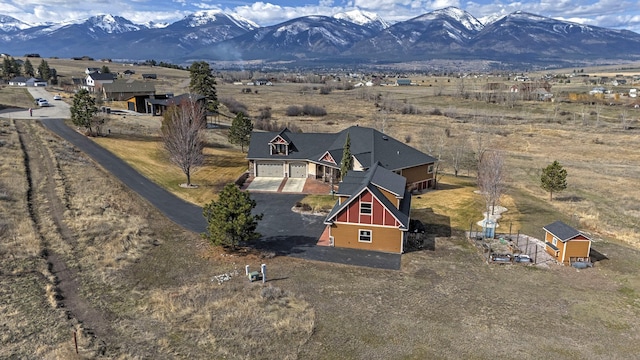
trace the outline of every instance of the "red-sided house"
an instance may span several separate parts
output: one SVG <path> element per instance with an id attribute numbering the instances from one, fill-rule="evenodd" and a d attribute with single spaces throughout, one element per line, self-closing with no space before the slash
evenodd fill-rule
<path id="1" fill-rule="evenodd" d="M 565 265 L 569 265 L 577 261 L 589 261 L 591 241 L 586 235 L 561 221 L 557 221 L 542 228 L 545 230 L 545 250 L 559 262 Z"/>
<path id="2" fill-rule="evenodd" d="M 325 220 L 329 237 L 330 246 L 371 250 L 393 253 L 402 253 L 409 228 L 411 197 L 406 188 L 406 178 L 384 168 L 379 164 L 375 164 L 366 171 L 350 171 L 341 181 L 337 192 L 338 200 Z"/>
<path id="3" fill-rule="evenodd" d="M 252 175 L 256 177 L 288 177 L 313 178 L 336 183 L 340 176 L 340 166 L 347 136 L 349 136 L 354 171 L 365 171 L 378 162 L 385 168 L 406 178 L 406 187 L 411 190 L 422 190 L 434 186 L 434 164 L 436 159 L 372 128 L 353 126 L 337 133 L 293 133 L 286 129 L 279 132 L 252 132 L 247 158 Z"/>

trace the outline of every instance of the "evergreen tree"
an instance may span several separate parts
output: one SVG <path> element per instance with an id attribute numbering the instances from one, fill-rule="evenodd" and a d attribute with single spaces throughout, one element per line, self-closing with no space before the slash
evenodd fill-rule
<path id="1" fill-rule="evenodd" d="M 51 71 L 49 66 L 47 62 L 43 59 L 38 67 L 38 73 L 39 77 L 46 81 L 48 81 L 51 77 Z"/>
<path id="2" fill-rule="evenodd" d="M 567 184 L 566 180 L 567 172 L 560 164 L 557 160 L 542 170 L 541 181 L 541 187 L 545 190 L 550 193 L 550 201 L 552 201 L 552 196 L 554 192 L 559 192 L 567 188 Z"/>
<path id="3" fill-rule="evenodd" d="M 100 73 L 106 74 L 111 72 L 110 71 L 110 70 L 108 66 L 104 65 L 101 68 Z"/>
<path id="4" fill-rule="evenodd" d="M 23 70 L 25 75 L 30 77 L 34 77 L 35 75 L 35 71 L 29 59 L 26 59 L 23 65 Z"/>
<path id="5" fill-rule="evenodd" d="M 251 120 L 247 117 L 241 112 L 239 112 L 234 119 L 230 128 L 229 127 L 228 139 L 230 143 L 237 145 L 241 145 L 242 152 L 244 152 L 244 146 L 249 144 L 251 134 L 253 127 Z"/>
<path id="6" fill-rule="evenodd" d="M 12 57 L 8 58 L 4 58 L 3 62 L 2 71 L 3 77 L 8 80 L 21 75 L 21 68 L 17 61 Z"/>
<path id="7" fill-rule="evenodd" d="M 203 215 L 208 223 L 207 232 L 201 235 L 210 241 L 215 245 L 219 245 L 234 250 L 242 243 L 258 239 L 261 235 L 256 232 L 258 221 L 262 219 L 262 214 L 252 215 L 252 209 L 256 207 L 256 202 L 250 198 L 249 192 L 241 191 L 234 183 L 228 183 L 220 193 L 218 201 L 212 201 L 204 206 L 203 211 Z"/>
<path id="8" fill-rule="evenodd" d="M 343 153 L 341 163 L 341 177 L 344 179 L 350 169 L 351 171 L 353 167 L 353 160 L 352 155 L 350 149 L 350 136 L 348 132 L 346 137 L 345 144 L 343 149 Z"/>
<path id="9" fill-rule="evenodd" d="M 218 101 L 216 89 L 216 82 L 208 63 L 204 61 L 192 63 L 189 69 L 190 73 L 190 85 L 189 85 L 191 92 L 205 96 L 207 103 L 207 110 L 211 112 L 217 112 L 218 108 Z"/>
<path id="10" fill-rule="evenodd" d="M 95 100 L 86 89 L 81 89 L 73 96 L 73 103 L 70 109 L 71 115 L 71 119 L 74 125 L 88 129 L 89 135 L 93 135 L 93 127 L 98 125 L 102 122 L 94 117 L 98 113 L 98 109 L 95 104 Z"/>

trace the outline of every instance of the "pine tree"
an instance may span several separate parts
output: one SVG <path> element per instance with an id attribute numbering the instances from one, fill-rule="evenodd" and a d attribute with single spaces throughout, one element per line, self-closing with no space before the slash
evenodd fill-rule
<path id="1" fill-rule="evenodd" d="M 93 135 L 93 125 L 99 126 L 101 121 L 95 118 L 98 111 L 98 109 L 95 104 L 95 100 L 86 89 L 81 89 L 73 96 L 73 103 L 70 109 L 71 115 L 71 119 L 74 125 L 88 129 L 89 135 Z"/>
<path id="2" fill-rule="evenodd" d="M 541 187 L 545 190 L 550 193 L 550 201 L 552 201 L 552 196 L 554 192 L 559 192 L 567 188 L 567 184 L 566 179 L 567 175 L 567 171 L 563 168 L 557 160 L 542 170 L 541 181 Z"/>
<path id="3" fill-rule="evenodd" d="M 343 149 L 343 153 L 341 163 L 341 176 L 343 179 L 347 175 L 348 171 L 352 170 L 353 166 L 353 160 L 352 155 L 350 149 L 350 136 L 348 132 L 346 137 L 345 144 Z"/>
<path id="4" fill-rule="evenodd" d="M 51 77 L 51 73 L 50 68 L 47 62 L 43 59 L 38 67 L 38 73 L 39 77 L 46 81 L 48 81 Z"/>
<path id="5" fill-rule="evenodd" d="M 103 65 L 100 70 L 100 74 L 101 73 L 105 74 L 110 73 L 110 70 L 108 66 L 104 65 Z"/>
<path id="6" fill-rule="evenodd" d="M 262 218 L 262 214 L 252 215 L 252 210 L 256 207 L 256 202 L 250 198 L 249 192 L 241 191 L 235 184 L 231 183 L 226 185 L 220 193 L 218 201 L 212 201 L 204 206 L 203 211 L 203 215 L 208 223 L 207 232 L 201 235 L 210 241 L 215 245 L 223 246 L 232 250 L 242 243 L 258 239 L 261 235 L 255 231 L 259 222 Z"/>
<path id="7" fill-rule="evenodd" d="M 216 82 L 208 63 L 204 61 L 192 63 L 189 69 L 190 73 L 190 85 L 189 85 L 191 92 L 205 96 L 207 101 L 207 110 L 211 112 L 217 112 L 218 108 L 218 101 L 216 89 Z"/>
<path id="8" fill-rule="evenodd" d="M 29 59 L 26 59 L 23 65 L 23 70 L 25 75 L 30 77 L 34 77 L 35 75 L 35 71 Z"/>
<path id="9" fill-rule="evenodd" d="M 241 145 L 242 152 L 244 152 L 244 146 L 249 144 L 251 134 L 253 127 L 251 120 L 247 117 L 241 112 L 239 112 L 234 119 L 229 129 L 228 138 L 229 142 L 236 145 Z"/>

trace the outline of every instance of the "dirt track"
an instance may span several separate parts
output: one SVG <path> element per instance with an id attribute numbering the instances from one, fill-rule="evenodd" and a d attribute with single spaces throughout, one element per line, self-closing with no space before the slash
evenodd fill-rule
<path id="1" fill-rule="evenodd" d="M 93 306 L 79 294 L 76 270 L 67 266 L 64 257 L 51 249 L 50 242 L 55 241 L 60 241 L 73 248 L 76 244 L 76 236 L 64 222 L 64 215 L 65 205 L 56 192 L 59 187 L 56 183 L 56 178 L 60 178 L 55 158 L 46 145 L 46 140 L 41 138 L 35 128 L 42 125 L 30 120 L 16 120 L 16 125 L 25 159 L 28 187 L 27 195 L 29 204 L 29 214 L 36 225 L 39 237 L 44 244 L 43 256 L 47 259 L 51 270 L 57 281 L 56 286 L 59 295 L 58 299 L 59 305 L 67 310 L 67 316 L 80 322 L 89 333 L 93 333 L 103 344 L 101 352 L 106 351 L 106 342 L 112 335 L 112 331 L 107 320 L 109 316 Z M 51 223 L 55 224 L 55 229 L 51 229 L 46 226 Z"/>

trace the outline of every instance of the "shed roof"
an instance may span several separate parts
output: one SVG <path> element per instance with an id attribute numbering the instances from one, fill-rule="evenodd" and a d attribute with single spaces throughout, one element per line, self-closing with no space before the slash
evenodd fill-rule
<path id="1" fill-rule="evenodd" d="M 583 236 L 589 238 L 581 232 L 574 228 L 566 224 L 561 221 L 557 221 L 553 223 L 545 226 L 542 228 L 563 242 L 568 241 L 578 236 Z"/>

